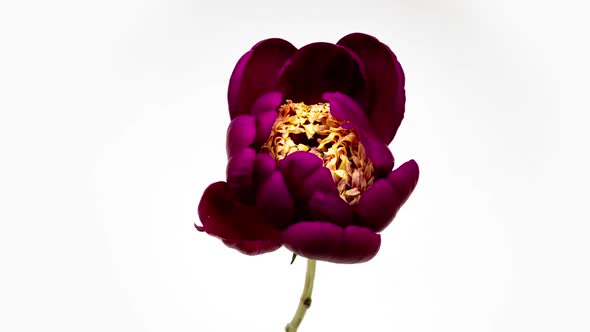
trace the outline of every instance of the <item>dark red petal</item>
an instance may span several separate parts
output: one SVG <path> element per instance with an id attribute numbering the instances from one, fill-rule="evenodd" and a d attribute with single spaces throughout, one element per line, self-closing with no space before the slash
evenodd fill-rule
<path id="1" fill-rule="evenodd" d="M 311 197 L 308 202 L 309 216 L 315 220 L 322 220 L 331 222 L 340 226 L 345 227 L 353 223 L 353 208 L 343 200 L 338 195 L 328 194 L 317 190 Z"/>
<path id="2" fill-rule="evenodd" d="M 278 87 L 284 93 L 284 97 L 295 102 L 304 102 L 308 104 L 314 104 L 323 101 L 321 97 L 323 92 L 339 91 L 355 98 L 360 102 L 366 100 L 368 91 L 361 67 L 350 51 L 342 47 L 327 43 L 314 43 L 305 46 L 295 53 L 287 62 L 279 74 Z"/>
<path id="3" fill-rule="evenodd" d="M 380 247 L 381 240 L 379 235 L 365 228 L 356 226 L 349 226 L 344 229 L 341 227 L 328 222 L 316 221 L 306 221 L 293 224 L 282 233 L 282 241 L 286 248 L 301 256 L 311 259 L 326 261 L 337 263 L 359 263 L 367 261 L 374 257 L 377 253 Z"/>
<path id="4" fill-rule="evenodd" d="M 279 228 L 283 228 L 290 224 L 293 218 L 294 210 L 294 202 L 284 181 L 282 174 L 278 171 L 274 171 L 267 179 L 263 181 L 257 193 L 256 200 L 256 205 L 260 212 L 267 220 L 271 224 Z"/>
<path id="5" fill-rule="evenodd" d="M 355 211 L 357 215 L 360 225 L 368 228 L 376 232 L 380 232 L 390 224 L 401 207 L 405 202 L 415 187 L 418 179 L 419 171 L 416 162 L 412 160 L 405 163 L 397 169 L 390 173 L 388 177 L 377 181 L 367 190 L 363 192 Z"/>
<path id="6" fill-rule="evenodd" d="M 254 167 L 256 154 L 254 150 L 250 148 L 245 148 L 232 155 L 228 161 L 226 173 L 227 175 L 227 183 L 232 190 L 237 193 L 241 201 L 244 201 L 251 197 L 252 192 L 254 188 L 253 184 L 254 184 L 253 180 Z"/>
<path id="7" fill-rule="evenodd" d="M 224 240 L 223 242 L 229 247 L 237 250 L 244 254 L 249 255 L 257 255 L 266 253 L 274 251 L 281 247 L 281 243 L 275 240 L 243 241 L 234 241 Z"/>
<path id="8" fill-rule="evenodd" d="M 249 114 L 254 103 L 260 96 L 267 92 L 272 91 L 276 84 L 278 74 L 285 62 L 296 50 L 295 46 L 284 40 L 275 38 L 261 41 L 257 44 L 239 60 L 231 76 L 228 91 L 228 100 L 230 116 L 232 119 L 241 114 Z"/>
<path id="9" fill-rule="evenodd" d="M 237 201 L 231 191 L 227 183 L 223 182 L 218 182 L 210 185 L 205 191 L 199 204 L 198 211 L 202 226 L 201 228 L 209 234 L 230 242 L 243 241 L 273 241 L 277 242 L 280 236 L 278 230 L 272 226 L 263 222 L 255 207 L 246 206 Z"/>
<path id="10" fill-rule="evenodd" d="M 332 93 L 324 93 L 323 97 L 330 105 L 330 111 L 333 116 L 341 120 L 349 121 L 343 126 L 347 128 L 353 128 L 358 135 L 365 148 L 368 158 L 373 162 L 375 169 L 375 174 L 378 178 L 387 175 L 393 167 L 394 163 L 394 159 L 392 154 L 388 147 L 374 136 L 374 133 L 368 122 L 364 112 L 356 102 L 350 97 L 338 92 Z"/>
<path id="11" fill-rule="evenodd" d="M 226 150 L 228 158 L 239 151 L 249 146 L 254 143 L 256 132 L 256 127 L 255 118 L 250 115 L 242 115 L 233 119 L 229 125 L 227 133 Z"/>
<path id="12" fill-rule="evenodd" d="M 371 93 L 372 99 L 371 106 L 368 112 L 370 123 L 381 142 L 388 144 L 392 141 L 404 116 L 405 106 L 405 91 L 404 89 L 405 79 L 403 71 L 396 57 L 390 48 L 375 38 L 365 34 L 356 33 L 345 36 L 337 44 L 345 47 L 357 54 L 361 61 L 366 72 L 367 78 Z"/>

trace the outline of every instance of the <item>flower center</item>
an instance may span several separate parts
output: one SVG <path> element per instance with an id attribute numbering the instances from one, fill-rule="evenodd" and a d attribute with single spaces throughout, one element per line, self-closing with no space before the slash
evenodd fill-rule
<path id="1" fill-rule="evenodd" d="M 330 170 L 337 187 L 340 197 L 350 205 L 358 203 L 362 192 L 373 184 L 374 167 L 371 161 L 367 158 L 364 147 L 354 129 L 347 129 L 341 126 L 347 122 L 338 119 L 331 115 L 329 103 L 309 104 L 288 102 L 278 108 L 278 116 L 268 140 L 263 146 L 262 150 L 270 153 L 277 162 L 295 151 L 307 151 L 319 157 L 323 161 L 323 165 Z"/>

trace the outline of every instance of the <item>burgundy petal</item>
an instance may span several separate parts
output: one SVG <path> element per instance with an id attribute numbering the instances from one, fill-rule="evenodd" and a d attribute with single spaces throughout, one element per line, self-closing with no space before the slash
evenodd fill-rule
<path id="1" fill-rule="evenodd" d="M 257 193 L 256 200 L 256 206 L 269 223 L 279 228 L 284 228 L 292 221 L 294 210 L 294 202 L 287 188 L 282 175 L 279 171 L 274 171 L 267 179 L 263 181 Z"/>
<path id="2" fill-rule="evenodd" d="M 418 179 L 419 171 L 416 162 L 412 160 L 405 163 L 397 169 L 390 173 L 388 177 L 377 181 L 367 190 L 363 192 L 360 200 L 356 208 L 356 212 L 360 225 L 368 228 L 376 232 L 380 232 L 388 226 L 394 218 L 400 208 L 407 199 L 415 187 Z"/>
<path id="3" fill-rule="evenodd" d="M 256 128 L 255 117 L 248 115 L 242 115 L 233 119 L 229 125 L 227 133 L 226 150 L 228 158 L 239 151 L 251 145 L 254 141 L 256 133 Z"/>
<path id="4" fill-rule="evenodd" d="M 232 119 L 241 114 L 249 114 L 252 106 L 257 99 L 265 93 L 271 91 L 275 87 L 278 74 L 285 62 L 297 50 L 294 46 L 285 40 L 275 38 L 262 41 L 257 44 L 239 60 L 231 76 L 228 91 L 228 100 L 230 116 Z"/>
<path id="5" fill-rule="evenodd" d="M 293 224 L 282 233 L 282 240 L 285 247 L 297 254 L 306 258 L 332 262 L 337 263 L 359 263 L 367 261 L 374 257 L 377 253 L 380 247 L 381 240 L 380 235 L 372 232 L 366 228 L 355 226 L 349 226 L 344 229 L 341 227 L 328 222 L 314 221 L 305 221 Z"/>
<path id="6" fill-rule="evenodd" d="M 359 101 L 366 101 L 368 91 L 361 67 L 350 51 L 342 47 L 327 43 L 314 43 L 305 46 L 295 53 L 288 61 L 279 74 L 278 87 L 284 93 L 284 97 L 295 102 L 304 102 L 308 104 L 314 104 L 322 101 L 321 97 L 323 92 L 340 91 L 355 98 Z"/>
<path id="7" fill-rule="evenodd" d="M 244 254 L 249 255 L 257 255 L 266 253 L 274 251 L 281 247 L 281 242 L 274 240 L 268 240 L 246 241 L 234 241 L 224 240 L 223 242 L 229 247 L 237 250 Z"/>
<path id="8" fill-rule="evenodd" d="M 230 242 L 243 241 L 271 241 L 278 242 L 280 235 L 277 229 L 270 225 L 263 222 L 255 207 L 246 206 L 238 202 L 235 198 L 227 183 L 223 182 L 217 182 L 210 185 L 205 191 L 199 204 L 198 211 L 202 226 L 197 226 L 209 234 Z"/>
<path id="9" fill-rule="evenodd" d="M 373 130 L 371 128 L 363 111 L 357 103 L 350 97 L 338 92 L 333 93 L 324 93 L 323 98 L 330 103 L 330 111 L 333 116 L 341 120 L 349 121 L 344 127 L 350 127 L 354 129 L 360 137 L 362 143 L 365 148 L 368 158 L 373 162 L 375 169 L 375 174 L 378 178 L 387 175 L 393 167 L 394 163 L 394 159 L 392 154 L 388 147 L 374 136 Z"/>
<path id="10" fill-rule="evenodd" d="M 404 116 L 405 106 L 405 91 L 404 89 L 405 79 L 403 71 L 396 57 L 390 48 L 375 38 L 365 34 L 355 33 L 346 36 L 340 40 L 337 44 L 345 47 L 356 53 L 361 60 L 367 76 L 372 98 L 371 106 L 368 112 L 370 123 L 376 135 L 382 143 L 389 144 L 392 140 Z"/>
<path id="11" fill-rule="evenodd" d="M 331 222 L 340 226 L 345 227 L 353 223 L 353 212 L 352 207 L 339 197 L 339 196 L 331 194 L 327 194 L 317 190 L 311 197 L 308 202 L 309 216 L 315 220 L 322 220 Z"/>
<path id="12" fill-rule="evenodd" d="M 253 185 L 253 177 L 255 160 L 256 154 L 254 150 L 250 148 L 245 148 L 232 155 L 228 161 L 226 173 L 227 173 L 227 182 L 230 188 L 237 193 L 241 201 L 245 201 L 251 198 L 251 194 L 254 188 Z"/>

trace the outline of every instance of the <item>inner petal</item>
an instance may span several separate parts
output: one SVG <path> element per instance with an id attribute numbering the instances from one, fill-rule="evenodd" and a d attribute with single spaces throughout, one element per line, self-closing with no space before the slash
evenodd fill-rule
<path id="1" fill-rule="evenodd" d="M 365 149 L 354 129 L 350 128 L 344 128 L 345 121 L 335 118 L 330 112 L 330 103 L 321 103 L 308 105 L 287 100 L 286 104 L 279 106 L 278 115 L 268 140 L 262 147 L 262 151 L 267 152 L 277 161 L 296 151 L 307 151 L 317 156 L 322 160 L 325 167 L 329 169 L 336 184 L 340 197 L 350 205 L 357 204 L 362 193 L 374 183 L 374 166 L 365 153 Z"/>

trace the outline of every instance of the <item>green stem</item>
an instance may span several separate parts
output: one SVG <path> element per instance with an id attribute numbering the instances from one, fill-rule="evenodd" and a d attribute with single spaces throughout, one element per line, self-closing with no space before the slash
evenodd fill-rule
<path id="1" fill-rule="evenodd" d="M 290 323 L 289 322 L 285 328 L 285 332 L 296 332 L 307 310 L 311 305 L 311 297 L 313 288 L 315 273 L 316 265 L 316 261 L 309 259 L 307 262 L 307 270 L 306 274 L 304 287 L 297 310 L 294 315 Z"/>

